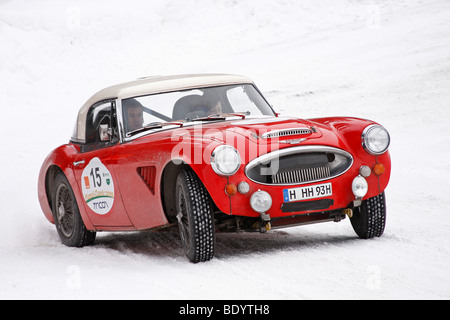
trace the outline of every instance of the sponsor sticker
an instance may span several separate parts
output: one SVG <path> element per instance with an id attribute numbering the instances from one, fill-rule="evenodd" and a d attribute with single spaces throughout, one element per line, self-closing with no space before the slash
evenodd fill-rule
<path id="1" fill-rule="evenodd" d="M 107 214 L 112 208 L 114 201 L 114 185 L 111 173 L 98 157 L 94 157 L 89 163 L 82 172 L 82 180 L 81 178 L 83 196 L 89 207 L 96 213 L 102 215 Z"/>

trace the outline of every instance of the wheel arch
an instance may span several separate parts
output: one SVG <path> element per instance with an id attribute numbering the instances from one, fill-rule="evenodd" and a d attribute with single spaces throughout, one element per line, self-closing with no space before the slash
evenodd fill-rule
<path id="1" fill-rule="evenodd" d="M 206 176 L 202 175 L 201 168 L 197 166 L 193 166 L 189 165 L 187 161 L 181 160 L 172 160 L 167 163 L 162 171 L 160 185 L 161 201 L 165 216 L 170 223 L 176 222 L 176 213 L 177 215 L 175 204 L 175 188 L 178 175 L 181 170 L 186 169 L 192 171 L 203 185 L 211 200 L 213 206 L 217 209 L 218 207 L 213 198 L 207 187 L 207 182 L 209 181 L 204 181 L 205 177 Z M 229 206 L 228 198 L 226 200 Z"/>
<path id="2" fill-rule="evenodd" d="M 56 178 L 58 174 L 63 174 L 67 179 L 71 187 L 73 193 L 77 202 L 79 211 L 84 224 L 88 230 L 96 230 L 86 213 L 82 200 L 82 196 L 79 191 L 75 177 L 72 170 L 66 166 L 66 170 L 63 170 L 61 166 L 56 163 L 51 163 L 48 167 L 45 172 L 45 176 L 43 177 L 43 181 L 40 192 L 40 198 L 41 206 L 47 219 L 52 223 L 55 223 L 52 210 L 53 206 L 52 200 L 53 198 L 52 191 L 54 188 L 54 183 Z"/>
<path id="3" fill-rule="evenodd" d="M 167 163 L 162 172 L 160 189 L 161 191 L 161 200 L 163 209 L 166 217 L 169 222 L 172 223 L 176 222 L 175 192 L 174 192 L 178 175 L 181 170 L 188 168 L 192 169 L 186 162 L 182 161 L 178 163 L 171 161 Z"/>
<path id="4" fill-rule="evenodd" d="M 46 173 L 45 180 L 45 190 L 47 198 L 48 203 L 50 208 L 53 208 L 53 204 L 52 202 L 53 200 L 52 191 L 54 187 L 54 183 L 57 175 L 60 173 L 64 174 L 63 170 L 58 166 L 56 165 L 51 165 L 48 169 Z"/>

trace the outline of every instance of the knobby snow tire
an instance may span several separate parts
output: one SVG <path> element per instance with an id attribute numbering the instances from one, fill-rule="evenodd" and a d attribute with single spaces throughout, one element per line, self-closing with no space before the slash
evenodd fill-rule
<path id="1" fill-rule="evenodd" d="M 181 170 L 177 178 L 176 189 L 176 204 L 179 229 L 184 251 L 187 257 L 190 261 L 195 263 L 208 261 L 212 259 L 214 254 L 215 240 L 215 231 L 211 199 L 207 191 L 200 180 L 192 170 Z"/>
<path id="2" fill-rule="evenodd" d="M 376 196 L 363 201 L 360 207 L 354 210 L 353 216 L 350 220 L 354 230 L 360 238 L 365 239 L 376 237 L 380 237 L 383 233 L 385 228 L 386 218 L 386 205 L 385 196 L 384 192 Z"/>

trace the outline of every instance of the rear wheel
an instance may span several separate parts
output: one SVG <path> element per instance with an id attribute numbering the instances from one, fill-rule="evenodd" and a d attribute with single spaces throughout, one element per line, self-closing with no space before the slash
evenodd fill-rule
<path id="1" fill-rule="evenodd" d="M 74 194 L 68 181 L 64 174 L 60 173 L 55 178 L 52 203 L 52 210 L 56 228 L 59 236 L 63 244 L 72 247 L 80 247 L 93 244 L 95 240 L 96 233 L 87 230 L 82 220 Z"/>
<path id="2" fill-rule="evenodd" d="M 354 230 L 360 238 L 366 239 L 374 237 L 379 237 L 383 234 L 385 226 L 386 218 L 386 208 L 385 197 L 384 192 L 379 195 L 368 199 L 363 201 L 360 207 L 354 209 L 353 216 L 350 220 Z"/>
<path id="3" fill-rule="evenodd" d="M 176 189 L 176 206 L 178 223 L 182 245 L 187 258 L 194 263 L 208 261 L 213 258 L 214 253 L 215 235 L 211 201 L 210 196 L 200 180 L 192 170 L 181 170 L 177 178 Z"/>

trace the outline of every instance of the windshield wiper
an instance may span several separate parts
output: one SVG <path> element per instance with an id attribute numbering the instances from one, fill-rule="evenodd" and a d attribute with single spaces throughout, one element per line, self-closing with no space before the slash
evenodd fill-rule
<path id="1" fill-rule="evenodd" d="M 163 128 L 164 126 L 173 125 L 178 125 L 181 127 L 183 127 L 184 123 L 180 122 L 163 122 L 165 123 L 159 122 L 154 122 L 144 127 L 131 131 L 127 133 L 126 134 L 127 137 L 130 137 L 134 135 L 148 130 L 155 129 Z"/>
<path id="2" fill-rule="evenodd" d="M 241 117 L 243 120 L 248 115 L 250 115 L 250 111 L 246 111 L 244 112 L 226 113 L 216 114 L 210 115 L 206 117 L 202 117 L 193 119 L 190 121 L 207 121 L 224 120 L 228 117 L 235 116 Z"/>

